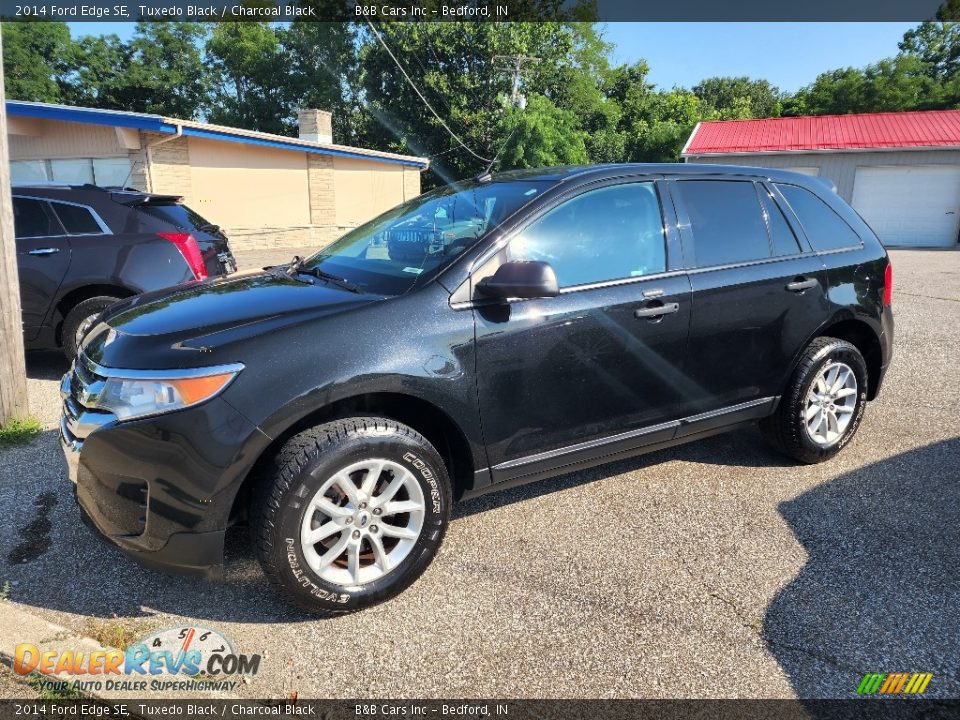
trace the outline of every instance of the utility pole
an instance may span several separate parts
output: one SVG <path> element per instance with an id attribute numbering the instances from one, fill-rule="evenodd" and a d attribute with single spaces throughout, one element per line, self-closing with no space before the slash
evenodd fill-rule
<path id="1" fill-rule="evenodd" d="M 20 296 L 12 208 L 6 110 L 2 60 L 2 38 L 0 38 L 0 426 L 15 418 L 25 418 L 28 412 L 27 391 Z"/>
<path id="2" fill-rule="evenodd" d="M 529 56 L 519 54 L 514 56 L 504 55 L 497 55 L 493 57 L 493 61 L 498 68 L 512 74 L 512 80 L 511 101 L 513 105 L 520 107 L 525 106 L 525 99 L 520 94 L 519 87 L 523 69 L 525 65 L 530 65 L 538 63 L 541 59 L 539 57 Z"/>

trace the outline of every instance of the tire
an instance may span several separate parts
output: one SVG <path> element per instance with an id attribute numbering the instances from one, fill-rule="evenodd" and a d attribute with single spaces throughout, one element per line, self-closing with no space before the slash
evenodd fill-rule
<path id="1" fill-rule="evenodd" d="M 449 478 L 443 460 L 429 442 L 415 430 L 392 420 L 374 417 L 357 417 L 330 422 L 302 432 L 288 440 L 276 456 L 271 471 L 260 482 L 252 500 L 251 527 L 256 553 L 267 576 L 294 604 L 313 613 L 330 616 L 352 612 L 388 600 L 407 588 L 423 573 L 439 549 L 448 524 L 452 496 Z M 391 512 L 401 507 L 414 508 L 419 504 L 423 511 Z M 315 545 L 305 533 L 316 533 Z M 400 539 L 396 534 L 400 530 L 408 536 Z M 395 494 L 384 500 L 392 487 Z"/>
<path id="2" fill-rule="evenodd" d="M 859 350 L 849 342 L 831 337 L 819 337 L 812 341 L 803 354 L 775 413 L 760 422 L 760 428 L 766 439 L 776 450 L 800 462 L 810 464 L 826 461 L 839 453 L 853 437 L 859 427 L 867 400 L 868 376 L 866 364 Z M 838 397 L 833 399 L 833 394 L 827 385 L 832 380 Z M 834 369 L 838 369 L 836 375 L 829 375 Z"/>
<path id="3" fill-rule="evenodd" d="M 110 296 L 97 296 L 82 301 L 76 305 L 67 313 L 62 326 L 62 345 L 65 356 L 71 361 L 76 357 L 82 337 L 92 326 L 98 316 L 107 308 L 114 303 L 119 301 L 119 298 Z"/>

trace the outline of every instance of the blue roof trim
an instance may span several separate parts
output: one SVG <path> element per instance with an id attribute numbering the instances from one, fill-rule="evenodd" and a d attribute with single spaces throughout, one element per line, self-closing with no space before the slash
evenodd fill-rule
<path id="1" fill-rule="evenodd" d="M 165 121 L 162 116 L 138 113 L 131 113 L 30 103 L 6 101 L 7 113 L 12 116 L 28 117 L 114 126 L 169 133 L 176 133 L 176 126 Z"/>
<path id="2" fill-rule="evenodd" d="M 27 117 L 122 127 L 171 134 L 176 133 L 178 126 L 157 115 L 118 111 L 110 111 L 15 101 L 6 101 L 7 113 L 12 116 Z M 223 131 L 182 126 L 183 135 L 223 141 L 257 145 L 316 154 L 347 157 L 414 167 L 424 169 L 428 167 L 427 163 L 342 150 L 314 147 L 288 142 L 228 133 Z"/>
<path id="3" fill-rule="evenodd" d="M 220 131 L 184 126 L 182 130 L 184 136 L 192 136 L 216 140 L 258 145 L 317 154 L 349 157 L 372 161 L 390 163 L 421 168 L 426 168 L 427 164 L 414 161 L 341 150 L 313 147 L 290 142 L 225 133 Z"/>

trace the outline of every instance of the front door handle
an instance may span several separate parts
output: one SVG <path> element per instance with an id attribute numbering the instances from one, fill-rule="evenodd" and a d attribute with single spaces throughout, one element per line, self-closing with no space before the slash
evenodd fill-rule
<path id="1" fill-rule="evenodd" d="M 785 287 L 786 290 L 793 292 L 802 292 L 817 286 L 819 282 L 815 279 L 799 279 L 789 283 Z"/>
<path id="2" fill-rule="evenodd" d="M 661 316 L 678 312 L 679 308 L 679 303 L 674 302 L 664 304 L 650 305 L 635 310 L 634 315 L 637 318 L 656 318 Z"/>
<path id="3" fill-rule="evenodd" d="M 40 248 L 29 250 L 27 254 L 32 255 L 39 256 L 43 256 L 58 253 L 61 249 L 54 247 L 49 247 L 45 248 Z"/>

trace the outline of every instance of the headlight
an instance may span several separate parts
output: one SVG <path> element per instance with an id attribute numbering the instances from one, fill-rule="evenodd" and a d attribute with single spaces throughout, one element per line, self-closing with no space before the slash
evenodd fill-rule
<path id="1" fill-rule="evenodd" d="M 120 421 L 174 411 L 192 406 L 210 399 L 222 392 L 244 367 L 239 364 L 213 368 L 179 371 L 121 371 L 103 368 L 106 379 L 95 403 L 96 407 L 114 413 Z"/>

